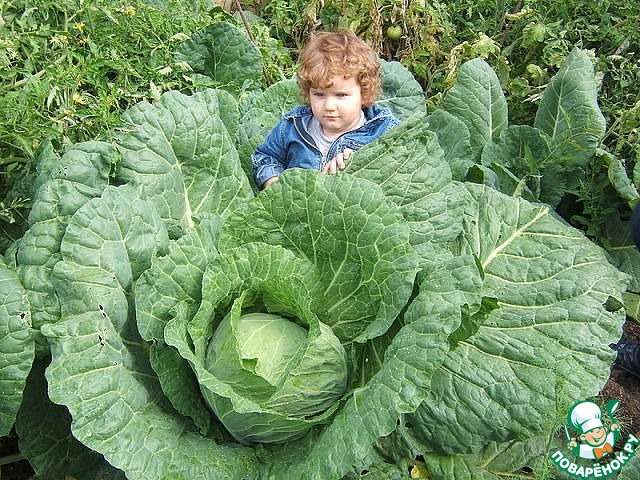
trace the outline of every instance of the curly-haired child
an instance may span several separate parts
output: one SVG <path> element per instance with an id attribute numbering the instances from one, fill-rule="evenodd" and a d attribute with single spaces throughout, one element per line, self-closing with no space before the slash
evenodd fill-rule
<path id="1" fill-rule="evenodd" d="M 365 42 L 350 32 L 317 32 L 302 50 L 297 78 L 300 91 L 305 103 L 286 113 L 257 149 L 252 157 L 254 178 L 259 188 L 264 188 L 276 180 L 285 169 L 296 167 L 314 169 L 334 175 L 338 169 L 343 169 L 350 154 L 400 123 L 387 108 L 374 104 L 381 90 L 381 66 L 375 51 Z"/>

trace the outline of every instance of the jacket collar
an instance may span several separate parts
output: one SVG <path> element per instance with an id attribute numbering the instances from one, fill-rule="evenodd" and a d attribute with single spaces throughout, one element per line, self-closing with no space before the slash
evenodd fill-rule
<path id="1" fill-rule="evenodd" d="M 372 106 L 363 108 L 365 116 L 365 121 L 368 122 L 383 117 L 387 117 L 392 115 L 389 109 L 374 104 Z M 295 107 L 291 110 L 283 115 L 284 119 L 308 118 L 313 114 L 310 105 L 306 104 Z"/>

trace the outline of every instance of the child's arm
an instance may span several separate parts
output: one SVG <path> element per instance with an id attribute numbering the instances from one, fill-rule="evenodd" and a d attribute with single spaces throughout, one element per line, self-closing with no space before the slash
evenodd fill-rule
<path id="1" fill-rule="evenodd" d="M 286 154 L 286 147 L 282 132 L 283 123 L 281 122 L 273 129 L 265 139 L 264 143 L 258 146 L 252 156 L 252 163 L 254 179 L 258 188 L 264 188 L 274 182 L 287 167 Z"/>

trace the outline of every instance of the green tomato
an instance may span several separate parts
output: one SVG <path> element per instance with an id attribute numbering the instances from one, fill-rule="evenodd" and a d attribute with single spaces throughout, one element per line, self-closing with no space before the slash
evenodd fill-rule
<path id="1" fill-rule="evenodd" d="M 396 40 L 400 39 L 403 33 L 403 31 L 401 27 L 397 25 L 392 25 L 387 28 L 386 33 L 387 37 L 392 40 Z"/>

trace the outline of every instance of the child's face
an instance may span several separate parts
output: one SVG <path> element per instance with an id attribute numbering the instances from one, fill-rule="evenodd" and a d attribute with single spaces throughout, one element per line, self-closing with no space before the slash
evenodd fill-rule
<path id="1" fill-rule="evenodd" d="M 310 103 L 313 114 L 321 124 L 324 134 L 331 139 L 358 127 L 361 117 L 362 101 L 360 85 L 354 77 L 346 79 L 342 76 L 338 75 L 330 79 L 332 86 L 327 88 L 312 87 L 309 93 Z"/>

